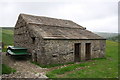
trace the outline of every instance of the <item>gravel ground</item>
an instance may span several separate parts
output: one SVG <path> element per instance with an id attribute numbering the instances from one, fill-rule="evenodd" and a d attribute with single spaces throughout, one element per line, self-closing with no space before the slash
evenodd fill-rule
<path id="1" fill-rule="evenodd" d="M 42 68 L 38 66 L 31 63 L 30 63 L 29 59 L 23 59 L 25 58 L 21 59 L 23 58 L 19 59 L 15 59 L 15 58 L 10 56 L 6 56 L 6 54 L 4 53 L 2 53 L 2 58 L 3 64 L 6 64 L 11 67 L 17 70 L 16 71 L 15 73 L 7 74 L 2 75 L 2 78 L 41 78 L 48 79 L 45 75 L 46 71 L 48 71 L 48 69 L 46 68 Z"/>

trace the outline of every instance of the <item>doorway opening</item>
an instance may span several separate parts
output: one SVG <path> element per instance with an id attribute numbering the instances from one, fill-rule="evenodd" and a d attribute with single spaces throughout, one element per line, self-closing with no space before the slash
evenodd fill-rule
<path id="1" fill-rule="evenodd" d="M 75 43 L 74 46 L 74 61 L 76 62 L 80 62 L 81 58 L 81 44 L 79 43 Z"/>
<path id="2" fill-rule="evenodd" d="M 32 44 L 35 44 L 35 37 L 31 37 L 32 41 Z"/>
<path id="3" fill-rule="evenodd" d="M 90 60 L 91 58 L 91 43 L 86 43 L 85 47 L 86 45 L 85 50 L 85 58 L 86 60 Z"/>
<path id="4" fill-rule="evenodd" d="M 34 53 L 34 61 L 37 62 L 37 53 Z"/>

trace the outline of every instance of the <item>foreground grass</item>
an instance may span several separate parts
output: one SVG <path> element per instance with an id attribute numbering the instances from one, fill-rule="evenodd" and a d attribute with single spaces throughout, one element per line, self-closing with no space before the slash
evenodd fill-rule
<path id="1" fill-rule="evenodd" d="M 107 41 L 106 52 L 106 58 L 100 59 L 94 59 L 94 61 L 82 63 L 80 64 L 76 64 L 69 66 L 58 69 L 51 71 L 46 74 L 49 78 L 117 78 L 118 76 L 118 43 L 110 41 Z M 82 67 L 86 67 L 83 69 L 75 71 L 73 70 L 77 69 L 75 68 L 79 68 Z M 70 71 L 73 71 L 75 72 L 70 73 L 66 74 L 64 73 L 68 72 Z M 65 75 L 62 76 L 58 76 L 62 74 L 63 74 Z"/>
<path id="2" fill-rule="evenodd" d="M 16 70 L 11 68 L 11 67 L 8 66 L 4 64 L 2 64 L 2 74 L 8 74 L 16 72 Z"/>

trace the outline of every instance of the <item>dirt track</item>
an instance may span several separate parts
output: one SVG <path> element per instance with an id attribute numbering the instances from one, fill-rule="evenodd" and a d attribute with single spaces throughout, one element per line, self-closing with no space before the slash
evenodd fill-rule
<path id="1" fill-rule="evenodd" d="M 29 59 L 24 58 L 22 59 L 18 58 L 20 59 L 13 58 L 15 57 L 7 56 L 4 54 L 6 53 L 2 53 L 2 63 L 5 64 L 6 64 L 11 67 L 17 70 L 15 71 L 17 72 L 7 75 L 2 75 L 2 78 L 48 78 L 44 75 L 46 71 L 49 71 L 45 68 L 42 68 L 38 66 L 31 63 L 30 63 Z"/>

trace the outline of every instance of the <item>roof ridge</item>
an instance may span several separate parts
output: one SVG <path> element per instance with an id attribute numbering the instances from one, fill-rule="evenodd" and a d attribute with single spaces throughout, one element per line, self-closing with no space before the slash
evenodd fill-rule
<path id="1" fill-rule="evenodd" d="M 38 17 L 47 18 L 59 20 L 67 21 L 74 22 L 72 20 L 64 19 L 56 18 L 44 16 L 40 16 L 32 15 L 28 14 L 20 13 L 21 16 L 29 16 Z"/>
<path id="2" fill-rule="evenodd" d="M 85 30 L 87 28 L 81 27 L 77 28 L 75 27 L 64 27 L 56 25 L 48 25 L 44 24 L 40 23 L 42 24 L 38 23 L 30 23 L 32 22 L 26 24 L 38 25 L 48 26 L 55 27 L 67 28 L 76 29 L 80 29 Z"/>

